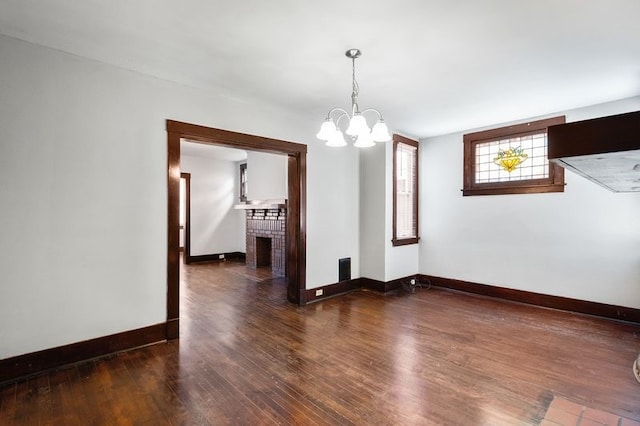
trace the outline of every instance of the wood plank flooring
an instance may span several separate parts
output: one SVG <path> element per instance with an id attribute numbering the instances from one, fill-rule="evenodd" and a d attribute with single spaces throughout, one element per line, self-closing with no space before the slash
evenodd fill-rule
<path id="1" fill-rule="evenodd" d="M 0 388 L 0 425 L 226 425 L 260 424 L 431 425 L 540 425 L 551 402 L 556 398 L 640 422 L 640 386 L 630 369 L 640 349 L 640 326 L 497 300 L 438 288 L 384 296 L 363 290 L 300 308 L 286 302 L 285 280 L 271 278 L 267 270 L 250 271 L 237 262 L 183 265 L 181 291 L 181 339 L 62 369 Z"/>

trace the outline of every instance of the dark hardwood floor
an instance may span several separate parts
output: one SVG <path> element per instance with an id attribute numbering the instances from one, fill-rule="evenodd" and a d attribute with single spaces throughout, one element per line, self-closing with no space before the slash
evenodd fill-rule
<path id="1" fill-rule="evenodd" d="M 42 375 L 0 388 L 0 425 L 18 425 L 233 424 L 488 425 L 556 424 L 543 419 L 551 401 L 568 401 L 628 419 L 640 420 L 640 387 L 630 368 L 640 349 L 640 326 L 491 299 L 437 288 L 384 296 L 364 290 L 303 307 L 287 303 L 284 279 L 271 279 L 267 270 L 252 271 L 235 262 L 223 262 L 182 267 L 181 340 L 151 346 Z"/>

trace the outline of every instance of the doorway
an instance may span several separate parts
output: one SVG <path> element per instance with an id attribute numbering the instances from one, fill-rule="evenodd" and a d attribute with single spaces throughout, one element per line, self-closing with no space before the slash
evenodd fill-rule
<path id="1" fill-rule="evenodd" d="M 168 193 L 167 275 L 167 324 L 166 335 L 167 339 L 176 339 L 179 335 L 179 261 L 180 229 L 180 139 L 194 140 L 203 143 L 241 149 L 287 155 L 288 185 L 287 232 L 288 237 L 286 242 L 287 260 L 287 299 L 292 303 L 300 305 L 306 304 L 306 153 L 307 149 L 306 145 L 212 128 L 170 120 L 166 120 L 167 138 L 168 179 L 167 183 Z"/>
<path id="2" fill-rule="evenodd" d="M 191 173 L 180 173 L 180 191 L 179 202 L 180 206 L 179 223 L 180 228 L 179 249 L 183 254 L 183 258 L 186 264 L 190 256 L 190 225 L 189 221 L 190 217 L 190 187 Z"/>

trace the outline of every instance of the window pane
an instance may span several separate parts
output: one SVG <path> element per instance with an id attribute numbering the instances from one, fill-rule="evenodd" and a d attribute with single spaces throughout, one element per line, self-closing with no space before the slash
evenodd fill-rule
<path id="1" fill-rule="evenodd" d="M 477 144 L 475 150 L 476 171 L 475 176 L 475 183 L 486 183 L 505 182 L 535 179 L 544 179 L 549 178 L 547 153 L 547 140 L 546 131 L 537 134 L 511 138 Z"/>
<path id="2" fill-rule="evenodd" d="M 400 239 L 417 237 L 417 226 L 415 215 L 415 197 L 417 154 L 417 148 L 413 146 L 398 142 L 396 156 L 396 215 L 396 238 Z"/>

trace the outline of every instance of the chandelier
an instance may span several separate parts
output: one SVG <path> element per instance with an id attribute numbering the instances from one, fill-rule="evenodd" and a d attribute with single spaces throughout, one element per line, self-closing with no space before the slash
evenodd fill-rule
<path id="1" fill-rule="evenodd" d="M 385 142 L 391 139 L 388 129 L 380 112 L 376 109 L 370 108 L 360 111 L 357 99 L 359 92 L 359 87 L 355 75 L 355 60 L 362 55 L 360 49 L 350 49 L 345 52 L 346 56 L 352 60 L 352 75 L 351 114 L 342 108 L 334 108 L 330 110 L 325 121 L 316 136 L 320 139 L 326 141 L 326 146 L 339 147 L 347 145 L 343 132 L 340 127 L 341 120 L 345 117 L 348 126 L 345 132 L 355 143 L 353 145 L 360 148 L 374 146 L 376 142 Z M 376 113 L 378 120 L 371 130 L 364 116 L 365 113 Z"/>

